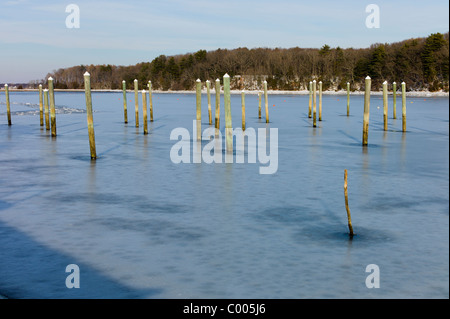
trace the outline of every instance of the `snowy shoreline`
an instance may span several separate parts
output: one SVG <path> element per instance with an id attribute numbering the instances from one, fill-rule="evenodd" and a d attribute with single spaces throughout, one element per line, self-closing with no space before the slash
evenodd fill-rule
<path id="1" fill-rule="evenodd" d="M 439 92 L 419 91 L 412 91 L 410 92 L 406 92 L 406 96 L 419 97 L 449 97 L 449 92 L 437 91 Z M 306 90 L 293 91 L 275 90 L 268 90 L 267 93 L 271 95 L 308 95 L 310 91 Z M 172 91 L 152 90 L 152 93 L 165 94 L 195 94 L 196 90 L 182 90 Z M 105 89 L 92 89 L 91 92 L 117 93 L 122 92 L 121 88 L 117 90 Z M 347 93 L 344 89 L 339 91 L 323 91 L 323 95 L 346 95 Z M 84 89 L 54 89 L 58 92 L 84 92 Z M 40 91 L 37 89 L 21 89 L 23 90 L 10 89 L 9 92 L 35 92 Z M 243 90 L 247 94 L 258 94 L 258 92 L 264 93 L 263 91 L 253 90 Z M 352 95 L 364 95 L 365 91 L 354 91 L 349 93 Z M 230 94 L 241 94 L 242 90 L 230 90 Z M 372 91 L 370 95 L 382 95 L 383 91 Z M 211 88 L 210 93 L 215 95 L 215 90 Z M 202 94 L 206 94 L 207 90 L 202 88 Z M 396 95 L 401 96 L 401 91 L 398 91 Z M 134 90 L 127 90 L 127 92 L 134 92 Z M 392 92 L 388 92 L 389 95 L 392 95 Z"/>

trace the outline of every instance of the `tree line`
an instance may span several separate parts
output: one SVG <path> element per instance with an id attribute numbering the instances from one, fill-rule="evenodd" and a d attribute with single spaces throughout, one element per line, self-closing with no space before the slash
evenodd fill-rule
<path id="1" fill-rule="evenodd" d="M 389 44 L 378 43 L 362 49 L 331 47 L 325 44 L 320 49 L 308 48 L 255 48 L 219 49 L 211 51 L 201 50 L 196 52 L 172 56 L 161 55 L 149 62 L 144 62 L 129 66 L 101 65 L 83 65 L 58 69 L 46 75 L 55 79 L 55 87 L 62 89 L 83 89 L 83 75 L 87 70 L 91 75 L 91 84 L 93 89 L 122 89 L 122 80 L 126 81 L 128 89 L 133 89 L 134 78 L 139 80 L 139 89 L 144 89 L 148 81 L 152 81 L 152 88 L 163 90 L 194 90 L 196 78 L 214 83 L 217 78 L 221 79 L 226 72 L 230 75 L 232 89 L 261 89 L 263 80 L 267 80 L 269 89 L 278 90 L 305 90 L 312 79 L 323 82 L 323 90 L 338 90 L 346 88 L 346 83 L 350 81 L 352 90 L 360 90 L 364 85 L 364 79 L 368 74 L 372 79 L 372 88 L 381 88 L 383 82 L 406 82 L 408 90 L 449 91 L 449 32 L 444 34 L 434 33 L 425 38 L 415 38 Z M 32 84 L 46 83 L 45 79 Z"/>

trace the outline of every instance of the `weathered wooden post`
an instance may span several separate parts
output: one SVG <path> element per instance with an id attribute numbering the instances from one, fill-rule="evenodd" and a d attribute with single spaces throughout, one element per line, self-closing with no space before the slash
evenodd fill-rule
<path id="1" fill-rule="evenodd" d="M 53 78 L 49 76 L 48 80 L 49 94 L 50 109 L 51 129 L 51 134 L 52 138 L 57 136 L 56 123 L 55 104 L 54 88 L 53 83 Z"/>
<path id="2" fill-rule="evenodd" d="M 218 79 L 216 79 L 215 84 L 215 127 L 216 129 L 220 129 L 220 80 Z"/>
<path id="3" fill-rule="evenodd" d="M 209 121 L 209 125 L 212 125 L 212 117 L 211 106 L 210 89 L 210 82 L 208 79 L 206 82 L 207 91 L 207 95 L 208 111 Z"/>
<path id="4" fill-rule="evenodd" d="M 319 81 L 319 121 L 322 121 L 322 81 Z"/>
<path id="5" fill-rule="evenodd" d="M 347 177 L 347 171 L 345 168 L 344 173 L 344 189 L 345 201 L 345 205 L 347 213 L 348 220 L 349 236 L 352 238 L 354 236 L 352 224 L 351 220 L 351 216 L 348 202 Z"/>
<path id="6" fill-rule="evenodd" d="M 347 82 L 347 116 L 349 116 L 350 112 L 350 84 L 351 83 Z"/>
<path id="7" fill-rule="evenodd" d="M 44 89 L 44 104 L 45 118 L 45 122 L 46 130 L 49 131 L 50 129 L 50 119 L 49 108 L 49 104 L 48 89 Z"/>
<path id="8" fill-rule="evenodd" d="M 245 131 L 246 124 L 244 123 L 246 122 L 245 119 L 245 93 L 243 90 L 241 93 L 241 98 L 242 114 L 242 130 Z"/>
<path id="9" fill-rule="evenodd" d="M 316 127 L 317 108 L 316 103 L 316 80 L 314 80 L 312 85 L 313 91 L 313 127 Z"/>
<path id="10" fill-rule="evenodd" d="M 197 79 L 196 82 L 196 120 L 198 121 L 200 120 L 201 122 L 201 83 L 200 79 Z"/>
<path id="11" fill-rule="evenodd" d="M 39 84 L 39 103 L 40 121 L 40 126 L 44 126 L 43 111 L 43 91 L 42 86 L 43 85 Z"/>
<path id="12" fill-rule="evenodd" d="M 196 82 L 196 111 L 197 131 L 197 141 L 201 141 L 202 137 L 201 134 L 201 83 L 200 79 L 197 79 Z"/>
<path id="13" fill-rule="evenodd" d="M 226 152 L 231 153 L 233 152 L 233 146 L 232 123 L 231 113 L 230 92 L 230 77 L 227 73 L 223 76 L 224 96 L 225 119 L 225 123 L 226 145 Z"/>
<path id="14" fill-rule="evenodd" d="M 139 117 L 138 112 L 139 114 L 138 107 L 139 109 L 138 100 L 138 81 L 136 78 L 134 81 L 134 86 L 135 104 L 135 126 L 138 127 L 139 127 Z"/>
<path id="15" fill-rule="evenodd" d="M 383 84 L 383 117 L 384 127 L 384 131 L 387 131 L 388 129 L 388 98 L 387 85 L 387 81 L 384 81 Z"/>
<path id="16" fill-rule="evenodd" d="M 149 99 L 150 116 L 150 122 L 153 122 L 153 110 L 152 93 L 152 85 L 151 81 L 148 81 Z"/>
<path id="17" fill-rule="evenodd" d="M 91 159 L 96 159 L 97 157 L 96 153 L 95 138 L 94 129 L 93 116 L 92 105 L 91 92 L 90 75 L 87 71 L 84 75 L 85 95 L 86 103 L 87 119 L 89 139 L 90 149 L 90 153 Z"/>
<path id="18" fill-rule="evenodd" d="M 365 87 L 364 108 L 363 129 L 363 146 L 369 145 L 368 144 L 368 134 L 369 126 L 370 106 L 370 101 L 371 83 L 371 79 L 368 75 L 365 79 Z"/>
<path id="19" fill-rule="evenodd" d="M 261 119 L 261 107 L 262 95 L 261 91 L 258 91 L 258 118 Z"/>
<path id="20" fill-rule="evenodd" d="M 147 105 L 146 92 L 144 88 L 142 91 L 142 95 L 143 113 L 143 119 L 144 135 L 148 134 L 148 126 L 147 109 Z"/>
<path id="21" fill-rule="evenodd" d="M 312 116 L 312 88 L 313 84 L 311 80 L 309 83 L 309 107 L 308 118 L 311 118 Z"/>
<path id="22" fill-rule="evenodd" d="M 402 131 L 405 132 L 406 132 L 406 83 L 404 82 L 401 83 L 402 89 Z"/>
<path id="23" fill-rule="evenodd" d="M 122 82 L 123 98 L 124 116 L 124 123 L 127 124 L 128 122 L 127 109 L 127 105 L 126 88 L 126 82 L 124 79 Z"/>
<path id="24" fill-rule="evenodd" d="M 396 82 L 393 82 L 393 119 L 396 119 L 396 98 L 397 94 L 395 93 L 397 93 Z"/>
<path id="25" fill-rule="evenodd" d="M 265 105 L 266 119 L 266 123 L 269 123 L 269 116 L 268 99 L 267 86 L 267 82 L 266 80 L 262 83 L 264 83 L 264 93 Z"/>
<path id="26" fill-rule="evenodd" d="M 6 99 L 7 117 L 8 125 L 12 125 L 11 116 L 10 106 L 9 89 L 8 84 L 5 84 L 5 93 Z"/>

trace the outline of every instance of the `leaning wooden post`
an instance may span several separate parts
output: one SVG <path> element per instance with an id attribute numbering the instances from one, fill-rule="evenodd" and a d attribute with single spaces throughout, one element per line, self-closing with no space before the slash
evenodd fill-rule
<path id="1" fill-rule="evenodd" d="M 152 93 L 152 85 L 151 81 L 148 81 L 149 98 L 149 102 L 150 116 L 150 122 L 153 122 L 153 110 Z"/>
<path id="2" fill-rule="evenodd" d="M 142 90 L 142 95 L 143 113 L 143 119 L 144 135 L 148 134 L 148 127 L 147 110 L 147 106 L 146 91 L 144 90 Z"/>
<path id="3" fill-rule="evenodd" d="M 11 117 L 10 104 L 9 91 L 8 84 L 5 84 L 5 89 L 6 101 L 7 113 L 7 117 L 8 125 L 10 125 L 12 124 Z"/>
<path id="4" fill-rule="evenodd" d="M 50 109 L 51 129 L 51 133 L 52 137 L 56 137 L 57 133 L 56 128 L 56 124 L 55 105 L 55 98 L 54 93 L 53 78 L 51 77 L 49 78 L 48 79 L 49 95 Z"/>
<path id="5" fill-rule="evenodd" d="M 209 121 L 209 125 L 212 125 L 212 119 L 211 106 L 210 89 L 210 82 L 208 79 L 206 82 L 207 91 L 207 95 L 208 111 Z"/>
<path id="6" fill-rule="evenodd" d="M 371 83 L 371 79 L 368 75 L 365 79 L 365 87 L 364 108 L 363 129 L 363 146 L 369 145 L 368 144 L 368 135 L 369 125 L 370 105 L 370 101 Z"/>
<path id="7" fill-rule="evenodd" d="M 269 116 L 268 99 L 267 86 L 267 82 L 265 79 L 264 84 L 264 91 L 265 107 L 266 119 L 266 123 L 269 123 Z"/>
<path id="8" fill-rule="evenodd" d="M 44 102 L 45 120 L 46 131 L 50 130 L 50 121 L 49 108 L 49 104 L 48 89 L 44 89 Z"/>
<path id="9" fill-rule="evenodd" d="M 384 131 L 387 131 L 388 129 L 388 98 L 387 85 L 387 81 L 384 81 L 383 84 L 383 117 L 384 127 Z"/>
<path id="10" fill-rule="evenodd" d="M 308 118 L 311 118 L 312 116 L 312 88 L 313 84 L 311 80 L 309 83 L 309 107 Z"/>
<path id="11" fill-rule="evenodd" d="M 135 104 L 135 126 L 138 127 L 139 127 L 139 117 L 138 112 L 139 114 L 138 107 L 139 109 L 138 102 L 138 81 L 136 78 L 134 81 L 134 86 Z"/>
<path id="12" fill-rule="evenodd" d="M 406 83 L 404 82 L 401 83 L 402 89 L 402 131 L 405 132 L 406 132 Z"/>
<path id="13" fill-rule="evenodd" d="M 347 116 L 349 116 L 350 112 L 350 84 L 351 83 L 347 82 Z"/>
<path id="14" fill-rule="evenodd" d="M 348 220 L 349 236 L 352 237 L 354 236 L 351 219 L 350 208 L 349 210 L 348 199 L 347 180 L 347 171 L 345 168 L 344 173 L 344 189 L 345 201 L 345 205 L 347 213 Z"/>
<path id="15" fill-rule="evenodd" d="M 241 93 L 241 98 L 242 114 L 242 130 L 245 131 L 245 126 L 246 128 L 245 121 L 245 93 L 243 90 Z"/>
<path id="16" fill-rule="evenodd" d="M 319 81 L 319 121 L 322 121 L 322 81 Z"/>
<path id="17" fill-rule="evenodd" d="M 85 95 L 86 103 L 87 119 L 89 139 L 90 149 L 90 153 L 91 159 L 96 159 L 97 157 L 96 152 L 95 139 L 93 119 L 92 103 L 91 94 L 90 75 L 87 71 L 84 75 Z"/>
<path id="18" fill-rule="evenodd" d="M 40 121 L 40 126 L 42 126 L 44 125 L 43 112 L 43 91 L 41 83 L 39 86 L 39 103 Z"/>
<path id="19" fill-rule="evenodd" d="M 312 85 L 313 93 L 313 127 L 316 127 L 316 120 L 317 114 L 316 116 L 317 111 L 316 100 L 316 80 L 314 80 Z"/>
<path id="20" fill-rule="evenodd" d="M 393 119 L 396 119 L 396 98 L 397 94 L 396 93 L 397 89 L 396 86 L 396 82 L 393 82 Z"/>
<path id="21" fill-rule="evenodd" d="M 126 82 L 124 79 L 122 82 L 123 98 L 124 116 L 124 123 L 127 124 L 128 122 L 127 109 L 127 105 L 126 88 Z"/>
<path id="22" fill-rule="evenodd" d="M 223 76 L 224 96 L 225 119 L 225 123 L 226 145 L 226 150 L 229 154 L 233 152 L 233 147 L 232 124 L 231 112 L 230 93 L 230 77 L 227 73 Z"/>

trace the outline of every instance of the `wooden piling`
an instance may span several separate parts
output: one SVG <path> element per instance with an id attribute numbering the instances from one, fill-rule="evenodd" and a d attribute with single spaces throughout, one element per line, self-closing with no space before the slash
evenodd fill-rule
<path id="1" fill-rule="evenodd" d="M 264 91 L 265 107 L 266 119 L 266 123 L 269 123 L 269 116 L 268 99 L 267 86 L 267 82 L 266 80 L 262 83 L 264 83 Z"/>
<path id="2" fill-rule="evenodd" d="M 262 95 L 261 91 L 258 91 L 258 118 L 261 119 L 261 107 Z"/>
<path id="3" fill-rule="evenodd" d="M 49 79 L 48 77 L 49 97 L 50 109 L 51 129 L 51 134 L 52 138 L 57 136 L 56 123 L 55 104 L 54 87 L 53 83 L 53 79 L 51 76 Z"/>
<path id="4" fill-rule="evenodd" d="M 345 201 L 345 205 L 347 213 L 348 220 L 349 236 L 352 237 L 354 236 L 352 224 L 350 211 L 348 201 L 348 192 L 347 173 L 347 169 L 345 169 L 344 172 L 344 189 Z"/>
<path id="5" fill-rule="evenodd" d="M 46 130 L 49 131 L 50 129 L 50 119 L 49 108 L 49 104 L 48 89 L 44 89 L 44 106 L 45 118 L 45 122 Z"/>
<path id="6" fill-rule="evenodd" d="M 210 81 L 208 80 L 206 81 L 207 93 L 207 97 L 208 109 L 209 125 L 212 125 L 212 115 L 211 106 L 210 89 Z"/>
<path id="7" fill-rule="evenodd" d="M 312 84 L 313 98 L 313 127 L 316 127 L 317 108 L 316 103 L 316 80 L 314 80 Z"/>
<path id="8" fill-rule="evenodd" d="M 127 104 L 126 87 L 126 82 L 124 79 L 122 82 L 123 98 L 124 116 L 124 123 L 126 124 L 128 123 L 127 108 Z"/>
<path id="9" fill-rule="evenodd" d="M 11 116 L 10 104 L 9 89 L 8 84 L 5 84 L 4 88 L 5 88 L 6 103 L 7 113 L 7 117 L 8 125 L 12 125 Z"/>
<path id="10" fill-rule="evenodd" d="M 93 116 L 92 105 L 91 92 L 90 75 L 87 71 L 84 75 L 85 96 L 86 102 L 87 119 L 90 150 L 90 155 L 92 160 L 95 160 L 97 157 L 96 153 L 95 138 L 94 129 Z"/>
<path id="11" fill-rule="evenodd" d="M 150 122 L 153 122 L 153 107 L 152 90 L 152 85 L 151 81 L 148 81 L 148 87 L 149 101 L 150 117 Z"/>
<path id="12" fill-rule="evenodd" d="M 39 86 L 39 103 L 40 121 L 40 126 L 44 126 L 43 109 L 43 89 L 41 83 Z"/>
<path id="13" fill-rule="evenodd" d="M 309 107 L 308 118 L 311 118 L 312 116 L 312 88 L 313 84 L 311 80 L 309 83 Z"/>
<path id="14" fill-rule="evenodd" d="M 319 81 L 319 121 L 322 121 L 322 81 Z"/>
<path id="15" fill-rule="evenodd" d="M 365 79 L 365 87 L 364 108 L 363 129 L 363 143 L 362 141 L 363 146 L 369 145 L 368 144 L 368 134 L 369 126 L 370 106 L 370 101 L 371 83 L 371 79 L 368 75 Z"/>
<path id="16" fill-rule="evenodd" d="M 220 80 L 218 79 L 216 79 L 215 84 L 215 127 L 216 129 L 220 129 Z"/>
<path id="17" fill-rule="evenodd" d="M 350 114 L 350 84 L 351 83 L 347 82 L 347 116 L 351 115 Z"/>
<path id="18" fill-rule="evenodd" d="M 402 131 L 405 132 L 406 132 L 406 83 L 404 82 L 401 83 L 402 89 Z"/>
<path id="19" fill-rule="evenodd" d="M 139 127 L 139 113 L 138 108 L 139 110 L 138 99 L 138 81 L 136 78 L 134 81 L 134 86 L 135 104 L 135 126 L 138 127 Z"/>
<path id="20" fill-rule="evenodd" d="M 143 114 L 143 126 L 144 132 L 143 130 L 144 135 L 147 135 L 148 133 L 148 125 L 147 110 L 147 106 L 146 91 L 144 90 L 142 90 L 142 96 Z"/>
<path id="21" fill-rule="evenodd" d="M 241 98 L 242 114 L 242 130 L 245 131 L 246 124 L 245 115 L 245 93 L 243 90 L 241 93 Z"/>
<path id="22" fill-rule="evenodd" d="M 196 111 L 197 131 L 197 141 L 201 141 L 202 137 L 201 130 L 201 83 L 200 79 L 197 79 L 196 82 Z"/>
<path id="23" fill-rule="evenodd" d="M 393 119 L 396 119 L 396 101 L 397 93 L 396 82 L 393 82 Z"/>
<path id="24" fill-rule="evenodd" d="M 232 124 L 231 112 L 230 93 L 230 77 L 227 73 L 223 77 L 224 94 L 224 98 L 225 120 L 225 124 L 226 146 L 226 152 L 231 153 L 233 152 L 233 147 Z"/>
<path id="25" fill-rule="evenodd" d="M 387 131 L 388 129 L 388 98 L 387 85 L 387 81 L 383 82 L 383 117 L 384 127 L 384 131 Z"/>
<path id="26" fill-rule="evenodd" d="M 201 81 L 202 80 L 198 79 L 196 81 L 196 119 L 197 121 L 201 120 Z"/>

